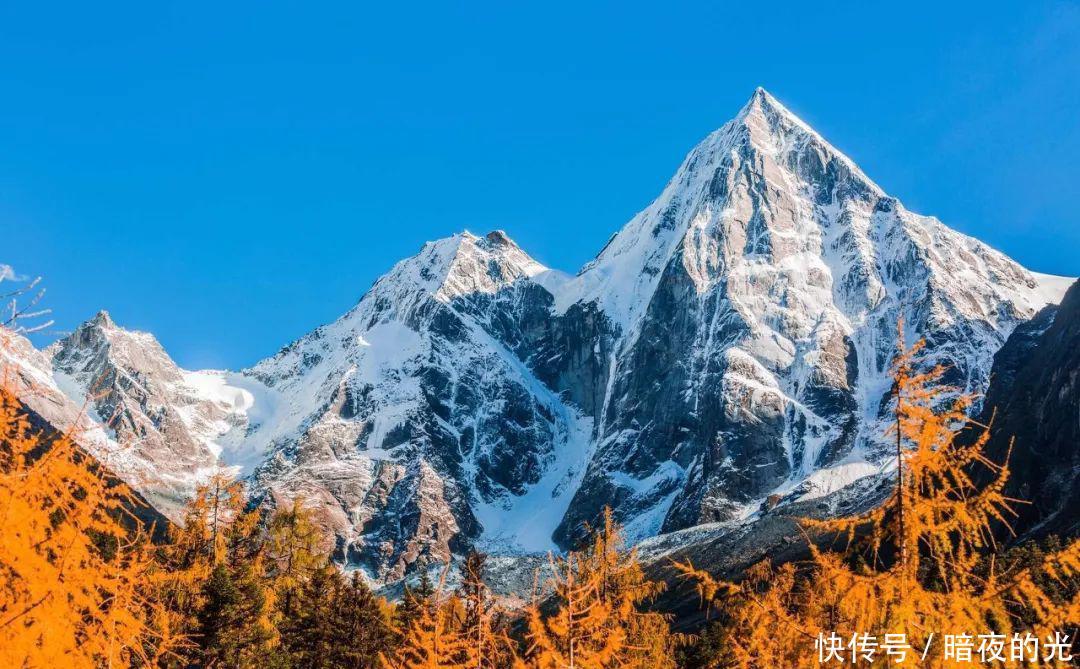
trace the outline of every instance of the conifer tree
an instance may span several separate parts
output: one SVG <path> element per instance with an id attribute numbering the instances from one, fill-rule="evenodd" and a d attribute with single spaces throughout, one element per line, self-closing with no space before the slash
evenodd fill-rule
<path id="1" fill-rule="evenodd" d="M 531 644 L 527 653 L 529 666 L 539 669 L 601 669 L 611 666 L 625 645 L 625 630 L 617 628 L 613 631 L 608 629 L 612 612 L 609 604 L 600 598 L 600 579 L 598 573 L 582 568 L 583 557 L 572 552 L 563 557 L 551 559 L 552 580 L 551 584 L 557 607 L 554 613 L 544 616 L 539 602 L 534 603 L 528 610 L 528 639 Z"/>
<path id="2" fill-rule="evenodd" d="M 972 444 L 956 438 L 969 422 L 966 411 L 972 399 L 940 386 L 942 367 L 919 372 L 916 357 L 923 345 L 921 341 L 909 349 L 901 347 L 893 368 L 899 474 L 892 497 L 879 507 L 860 516 L 824 521 L 803 520 L 803 526 L 825 536 L 847 535 L 847 548 L 827 551 L 810 542 L 810 563 L 773 566 L 767 559 L 751 568 L 740 583 L 720 582 L 686 562 L 677 568 L 697 582 L 702 599 L 726 608 L 727 632 L 723 645 L 731 650 L 725 666 L 809 666 L 818 661 L 815 639 L 834 634 L 849 640 L 855 633 L 880 638 L 887 634 L 900 635 L 915 652 L 890 657 L 876 656 L 878 666 L 954 666 L 939 649 L 921 661 L 921 651 L 945 634 L 1008 634 L 1029 630 L 1042 637 L 1080 622 L 1077 598 L 1064 605 L 1055 604 L 1036 582 L 1031 567 L 1004 572 L 980 566 L 995 548 L 991 526 L 1008 520 L 1014 501 L 1003 495 L 1008 464 L 989 461 L 982 452 L 990 434 L 988 426 Z M 1063 580 L 1080 574 L 1079 542 L 1047 557 L 1040 570 Z M 979 467 L 989 471 L 986 485 L 976 485 L 974 473 Z M 1021 610 L 1030 626 L 1018 627 Z M 852 559 L 866 553 L 870 559 L 860 562 Z"/>
<path id="3" fill-rule="evenodd" d="M 202 589 L 204 602 L 197 614 L 199 623 L 198 641 L 204 650 L 202 656 L 207 664 L 234 664 L 228 661 L 238 654 L 232 644 L 235 638 L 233 627 L 236 621 L 241 595 L 228 570 L 223 564 L 216 564 Z"/>
<path id="4" fill-rule="evenodd" d="M 280 625 L 282 646 L 291 666 L 318 669 L 334 666 L 329 660 L 336 640 L 334 613 L 336 595 L 335 586 L 338 575 L 337 568 L 329 564 L 314 572 L 309 579 L 305 580 L 296 594 L 295 611 L 291 616 L 281 616 Z"/>
<path id="5" fill-rule="evenodd" d="M 195 646 L 177 660 L 177 667 L 196 662 L 208 666 L 253 667 L 269 663 L 274 657 L 278 642 L 275 624 L 276 600 L 271 580 L 267 578 L 266 542 L 257 509 L 248 509 L 243 484 L 224 472 L 219 472 L 198 488 L 186 508 L 183 525 L 172 529 L 170 544 L 162 550 L 162 560 L 170 576 L 167 586 L 168 602 L 185 620 Z"/>
<path id="6" fill-rule="evenodd" d="M 395 627 L 401 635 L 405 634 L 422 613 L 425 607 L 430 606 L 435 594 L 435 589 L 427 569 L 421 570 L 419 582 L 414 586 L 406 583 L 401 601 L 395 609 L 394 618 Z"/>
<path id="7" fill-rule="evenodd" d="M 533 603 L 528 612 L 529 665 L 538 669 L 600 669 L 609 667 L 664 668 L 674 667 L 674 641 L 667 621 L 662 615 L 639 610 L 642 604 L 660 592 L 663 586 L 646 579 L 634 551 L 625 551 L 620 530 L 613 519 L 610 509 L 606 509 L 602 526 L 593 531 L 584 550 L 552 560 L 553 577 L 550 583 L 555 611 L 545 616 L 542 603 Z"/>
<path id="8" fill-rule="evenodd" d="M 392 627 L 392 609 L 386 601 L 374 595 L 356 572 L 349 579 L 332 563 L 326 562 L 307 579 L 299 592 L 294 615 L 281 619 L 282 646 L 290 666 L 308 669 L 374 669 L 380 666 L 378 658 L 381 653 L 391 653 L 395 647 L 397 638 Z"/>
<path id="9" fill-rule="evenodd" d="M 400 647 L 392 654 L 386 654 L 382 656 L 385 669 L 466 669 L 468 640 L 461 632 L 458 622 L 461 611 L 460 601 L 442 598 L 446 576 L 445 571 L 433 595 L 418 601 L 419 605 L 414 619 L 408 628 L 404 630 L 404 638 Z"/>
<path id="10" fill-rule="evenodd" d="M 161 588 L 161 596 L 164 602 L 177 618 L 179 626 L 193 642 L 179 651 L 175 657 L 163 659 L 162 664 L 168 667 L 185 667 L 197 661 L 199 654 L 200 612 L 206 602 L 205 589 L 214 567 L 214 543 L 209 520 L 208 486 L 200 486 L 185 507 L 182 524 L 170 526 L 168 542 L 158 550 L 157 562 L 162 566 L 164 573 Z"/>
<path id="11" fill-rule="evenodd" d="M 512 666 L 515 658 L 513 642 L 499 626 L 494 603 L 484 579 L 486 555 L 473 551 L 467 556 L 462 568 L 463 579 L 460 591 L 463 611 L 462 618 L 462 633 L 466 640 L 466 666 L 470 669 L 500 669 Z"/>
<path id="12" fill-rule="evenodd" d="M 332 567 L 338 588 L 332 613 L 331 628 L 337 631 L 339 642 L 334 644 L 332 667 L 362 669 L 376 669 L 379 665 L 378 659 L 381 653 L 392 652 L 397 642 L 392 623 L 392 607 L 386 600 L 375 595 L 362 579 L 358 571 L 352 573 L 348 579 L 336 568 Z"/>
<path id="13" fill-rule="evenodd" d="M 7 369 L 0 370 L 0 551 L 0 666 L 87 667 L 151 662 L 183 644 L 169 610 L 156 600 L 157 573 L 142 526 L 128 512 L 131 490 L 108 480 L 104 469 L 76 446 L 77 427 L 59 435 L 35 426 L 15 394 L 13 381 Z M 0 348 L 8 346 L 10 333 L 0 326 Z"/>
<path id="14" fill-rule="evenodd" d="M 647 579 L 637 557 L 636 550 L 626 550 L 621 530 L 615 522 L 610 508 L 605 508 L 601 526 L 593 532 L 589 546 L 585 552 L 586 564 L 599 574 L 600 598 L 610 604 L 612 613 L 611 625 L 625 630 L 626 648 L 620 655 L 620 666 L 626 667 L 659 669 L 674 668 L 674 646 L 676 639 L 671 635 L 668 620 L 659 613 L 642 611 L 641 607 L 665 590 L 664 583 Z"/>
<path id="15" fill-rule="evenodd" d="M 233 569 L 220 562 L 214 567 L 203 591 L 205 602 L 199 613 L 200 633 L 198 640 L 203 664 L 208 667 L 265 668 L 273 663 L 278 634 L 271 622 L 272 603 L 269 599 L 270 590 L 263 585 L 258 566 L 250 563 L 238 565 Z"/>
<path id="16" fill-rule="evenodd" d="M 326 560 L 326 552 L 322 550 L 323 538 L 321 531 L 314 523 L 311 511 L 303 506 L 298 498 L 289 507 L 275 511 L 268 524 L 266 547 L 267 574 L 274 586 L 281 615 L 288 619 L 296 613 L 294 605 L 299 592 L 306 580 L 312 577 Z"/>

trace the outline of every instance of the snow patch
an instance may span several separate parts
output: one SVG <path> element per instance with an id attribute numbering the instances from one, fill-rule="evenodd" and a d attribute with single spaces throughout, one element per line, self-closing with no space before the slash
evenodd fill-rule
<path id="1" fill-rule="evenodd" d="M 1060 304 L 1065 294 L 1072 285 L 1077 281 L 1077 277 L 1069 277 L 1032 272 L 1032 276 L 1037 280 L 1039 286 L 1038 290 L 1040 295 L 1045 299 L 1048 304 Z"/>

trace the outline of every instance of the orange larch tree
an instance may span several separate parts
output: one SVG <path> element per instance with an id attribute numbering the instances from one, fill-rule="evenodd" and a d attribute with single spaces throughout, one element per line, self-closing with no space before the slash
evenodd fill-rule
<path id="1" fill-rule="evenodd" d="M 134 662 L 152 663 L 182 643 L 170 612 L 155 598 L 160 574 L 154 564 L 146 536 L 137 520 L 129 514 L 130 489 L 107 478 L 107 473 L 77 446 L 74 433 L 55 434 L 35 425 L 14 392 L 8 370 L 2 370 L 0 381 L 0 615 L 0 665 L 15 667 L 76 667 L 121 666 Z M 6 346 L 9 332 L 0 327 L 0 346 Z"/>
<path id="2" fill-rule="evenodd" d="M 602 526 L 594 530 L 583 550 L 569 553 L 564 557 L 551 560 L 550 601 L 535 603 L 528 611 L 528 639 L 530 644 L 526 659 L 528 666 L 540 669 L 600 669 L 610 667 L 622 667 L 638 669 L 674 669 L 674 639 L 664 615 L 640 610 L 642 605 L 662 591 L 664 585 L 647 579 L 633 550 L 625 551 L 621 530 L 614 521 L 610 509 L 605 509 Z M 544 606 L 555 607 L 545 616 Z"/>
<path id="3" fill-rule="evenodd" d="M 386 669 L 468 669 L 468 653 L 469 639 L 461 632 L 460 621 L 464 614 L 461 601 L 454 597 L 444 597 L 446 574 L 445 571 L 435 593 L 421 602 L 419 611 L 407 629 L 403 630 L 404 640 L 393 654 L 382 654 L 382 662 Z"/>
<path id="4" fill-rule="evenodd" d="M 807 564 L 772 565 L 767 559 L 751 568 L 740 583 L 722 582 L 686 563 L 676 567 L 696 581 L 702 598 L 726 610 L 728 646 L 733 650 L 724 667 L 810 666 L 820 661 L 819 643 L 828 634 L 847 640 L 858 634 L 884 640 L 886 633 L 902 639 L 912 651 L 902 654 L 869 653 L 863 666 L 969 666 L 942 651 L 942 635 L 1033 633 L 1044 638 L 1078 623 L 1076 600 L 1065 607 L 1053 604 L 1037 586 L 1029 569 L 1002 573 L 982 567 L 995 548 L 992 526 L 1009 521 L 1015 502 L 1002 492 L 1009 473 L 1006 463 L 994 463 L 983 455 L 990 427 L 986 426 L 972 443 L 957 438 L 971 422 L 966 413 L 972 399 L 941 386 L 942 367 L 920 372 L 915 360 L 923 345 L 922 341 L 909 348 L 901 347 L 893 367 L 898 467 L 897 485 L 887 502 L 865 514 L 833 520 L 801 520 L 804 528 L 819 537 L 846 537 L 846 549 L 828 550 L 808 541 L 811 558 Z M 1062 578 L 1080 574 L 1080 543 L 1048 558 L 1044 570 Z M 1022 629 L 1017 623 L 1018 608 L 1037 621 L 1033 629 Z M 975 471 L 981 468 L 989 472 L 987 484 L 976 484 Z M 860 567 L 853 566 L 863 554 L 870 557 Z M 1007 661 L 1001 666 L 1021 666 Z"/>
<path id="5" fill-rule="evenodd" d="M 513 665 L 516 658 L 514 643 L 509 637 L 500 622 L 497 610 L 489 589 L 484 579 L 486 556 L 476 551 L 467 556 L 462 568 L 463 578 L 459 593 L 462 605 L 461 631 L 466 643 L 465 663 L 468 669 L 504 669 Z"/>
<path id="6" fill-rule="evenodd" d="M 290 506 L 277 509 L 270 518 L 267 529 L 266 548 L 266 563 L 267 575 L 276 593 L 280 615 L 288 619 L 296 614 L 295 605 L 304 584 L 328 560 L 328 551 L 322 546 L 325 542 L 322 530 L 315 524 L 313 512 L 297 499 Z"/>

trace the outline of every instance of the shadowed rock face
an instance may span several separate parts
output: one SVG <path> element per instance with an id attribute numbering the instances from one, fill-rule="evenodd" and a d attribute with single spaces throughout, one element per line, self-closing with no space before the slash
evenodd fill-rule
<path id="1" fill-rule="evenodd" d="M 738 116 L 695 148 L 659 198 L 625 227 L 570 285 L 578 304 L 593 304 L 617 325 L 607 390 L 599 409 L 594 406 L 596 453 L 556 537 L 568 546 L 607 504 L 635 537 L 743 517 L 771 495 L 794 498 L 829 491 L 848 476 L 828 474 L 835 467 L 873 466 L 883 458 L 880 420 L 889 387 L 887 371 L 895 347 L 898 319 L 906 321 L 910 341 L 917 335 L 928 339 L 928 363 L 947 362 L 952 383 L 969 391 L 985 387 L 992 355 L 1015 325 L 1032 316 L 1043 302 L 1030 275 L 1009 259 L 931 219 L 910 213 L 772 97 L 760 89 Z"/>
<path id="2" fill-rule="evenodd" d="M 1014 505 L 1019 516 L 1012 523 L 1018 535 L 1075 534 L 1080 527 L 1080 488 L 1077 484 L 1080 476 L 1080 283 L 1074 283 L 1058 307 L 1048 307 L 1030 322 L 1018 327 L 996 356 L 980 422 L 993 425 L 987 449 L 992 460 L 1001 462 L 1008 456 L 1011 476 L 1006 488 L 1009 495 L 1031 503 Z"/>
<path id="3" fill-rule="evenodd" d="M 94 320 L 49 351 L 48 371 L 73 395 L 95 386 L 105 390 L 94 406 L 118 439 L 139 444 L 135 457 L 181 490 L 218 459 L 249 477 L 255 497 L 268 505 L 304 498 L 337 537 L 337 556 L 384 580 L 394 580 L 419 565 L 443 562 L 475 545 L 494 553 L 534 553 L 571 546 L 609 505 L 634 540 L 708 523 L 738 522 L 769 505 L 808 504 L 858 480 L 879 477 L 879 464 L 887 459 L 882 433 L 898 319 L 904 318 L 909 336 L 928 339 L 926 364 L 947 363 L 955 385 L 972 391 L 985 388 L 993 354 L 1013 329 L 1047 303 L 1035 277 L 1008 258 L 930 218 L 910 213 L 767 93 L 759 89 L 738 115 L 692 150 L 659 197 L 625 226 L 577 276 L 567 277 L 538 264 L 500 230 L 481 237 L 466 233 L 429 243 L 378 280 L 353 309 L 244 372 L 188 372 L 178 369 L 150 336 L 125 332 L 104 318 Z"/>

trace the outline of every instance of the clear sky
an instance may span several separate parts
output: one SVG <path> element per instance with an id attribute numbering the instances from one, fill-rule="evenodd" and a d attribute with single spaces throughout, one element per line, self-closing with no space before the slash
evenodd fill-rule
<path id="1" fill-rule="evenodd" d="M 914 211 L 931 215 L 1006 252 L 1035 271 L 1080 275 L 1080 11 L 1078 3 L 980 3 L 586 2 L 210 3 L 186 2 L 8 2 L 0 7 L 0 259 L 24 275 L 44 275 L 59 330 L 71 329 L 103 307 L 122 325 L 153 331 L 178 362 L 190 368 L 246 366 L 348 309 L 381 273 L 428 241 L 466 228 L 478 233 L 500 227 L 547 265 L 575 272 L 620 226 L 654 197 L 694 143 L 734 115 L 758 85 L 763 85 Z"/>

